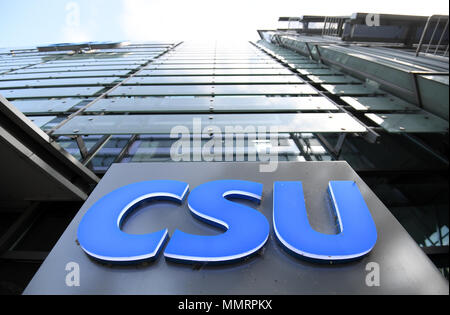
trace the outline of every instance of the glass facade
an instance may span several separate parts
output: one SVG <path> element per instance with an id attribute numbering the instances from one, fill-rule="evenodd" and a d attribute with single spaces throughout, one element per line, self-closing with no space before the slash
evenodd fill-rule
<path id="1" fill-rule="evenodd" d="M 0 93 L 73 157 L 101 177 L 113 163 L 174 161 L 174 149 L 185 129 L 189 135 L 184 139 L 188 144 L 183 161 L 260 161 L 264 153 L 275 152 L 279 161 L 347 161 L 369 185 L 420 245 L 431 248 L 448 245 L 448 182 L 442 171 L 448 167 L 448 163 L 422 143 L 429 144 L 440 151 L 448 131 L 448 121 L 373 83 L 288 48 L 262 40 L 258 42 L 196 44 L 187 42 L 159 43 L 131 43 L 120 48 L 92 50 L 84 53 L 62 52 L 44 52 L 34 49 L 0 53 Z M 227 133 L 227 127 L 232 127 L 233 133 Z M 443 270 L 448 276 L 448 264 Z"/>

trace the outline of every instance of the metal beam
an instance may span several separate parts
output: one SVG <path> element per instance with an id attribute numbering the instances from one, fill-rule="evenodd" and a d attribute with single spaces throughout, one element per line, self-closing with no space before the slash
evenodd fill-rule
<path id="1" fill-rule="evenodd" d="M 88 151 L 86 147 L 85 143 L 81 135 L 77 135 L 76 137 L 75 135 L 75 140 L 80 151 L 80 152 L 82 159 L 85 159 L 88 155 Z"/>
<path id="2" fill-rule="evenodd" d="M 4 137 L 8 136 L 9 145 L 15 148 L 16 153 L 19 147 L 29 160 L 36 162 L 38 159 L 47 166 L 43 170 L 48 173 L 50 171 L 56 173 L 88 194 L 94 186 L 98 183 L 99 179 L 95 174 L 85 167 L 75 158 L 66 151 L 53 139 L 29 120 L 29 119 L 7 100 L 0 95 L 0 129 L 6 130 L 1 135 Z"/>
<path id="3" fill-rule="evenodd" d="M 83 158 L 82 163 L 85 166 L 89 164 L 93 158 L 103 147 L 110 139 L 113 136 L 111 135 L 106 135 L 97 141 L 97 142 L 89 151 L 86 157 Z"/>
<path id="4" fill-rule="evenodd" d="M 138 134 L 137 136 L 136 134 L 132 136 L 115 159 L 113 163 L 120 163 L 124 157 L 128 154 L 130 148 L 138 138 Z"/>
<path id="5" fill-rule="evenodd" d="M 26 262 L 37 263 L 41 263 L 45 260 L 49 253 L 50 252 L 40 251 L 20 251 L 13 250 L 5 252 L 4 253 L 0 255 L 0 260 L 15 261 Z"/>
<path id="6" fill-rule="evenodd" d="M 26 232 L 40 213 L 39 202 L 35 202 L 30 205 L 4 234 L 0 238 L 0 253 L 2 253 L 9 250 L 17 240 L 22 235 Z"/>

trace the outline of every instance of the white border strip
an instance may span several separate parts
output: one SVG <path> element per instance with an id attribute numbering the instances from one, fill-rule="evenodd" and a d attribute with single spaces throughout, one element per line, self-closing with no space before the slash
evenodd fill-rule
<path id="1" fill-rule="evenodd" d="M 237 260 L 245 257 L 250 255 L 254 253 L 264 246 L 268 239 L 270 234 L 269 234 L 262 243 L 253 249 L 243 253 L 235 255 L 230 256 L 214 257 L 203 257 L 180 255 L 168 254 L 165 252 L 163 256 L 174 259 L 191 261 L 210 262 L 224 262 L 232 260 Z M 199 212 L 192 208 L 191 204 L 188 204 L 189 209 L 198 216 L 200 217 L 218 224 L 225 227 L 228 231 L 229 227 L 227 223 L 222 221 L 203 214 Z M 261 196 L 243 191 L 235 190 L 230 191 L 226 191 L 222 196 L 225 197 L 232 194 L 237 195 L 243 195 L 251 197 L 261 201 Z"/>
<path id="2" fill-rule="evenodd" d="M 314 259 L 321 260 L 343 260 L 354 259 L 363 256 L 371 251 L 373 247 L 368 250 L 364 252 L 352 255 L 329 256 L 327 255 L 319 255 L 301 251 L 291 245 L 281 237 L 276 227 L 275 220 L 274 223 L 274 230 L 277 237 L 282 244 L 287 248 L 293 252 L 299 255 Z"/>
<path id="3" fill-rule="evenodd" d="M 336 215 L 338 219 L 340 233 L 341 233 L 345 230 L 344 229 L 341 218 L 340 213 L 337 202 L 336 201 L 333 190 L 331 184 L 331 182 L 330 181 L 328 185 L 329 189 L 332 199 L 333 203 L 333 207 L 335 211 Z"/>
<path id="4" fill-rule="evenodd" d="M 143 255 L 127 257 L 113 257 L 105 256 L 94 254 L 88 251 L 80 245 L 81 247 L 88 255 L 101 260 L 113 262 L 129 262 L 141 260 L 144 260 L 152 258 L 157 254 L 161 247 L 163 243 L 166 239 L 168 234 L 168 230 L 166 229 L 163 237 L 158 244 L 155 250 L 151 253 Z"/>
<path id="5" fill-rule="evenodd" d="M 255 252 L 257 251 L 264 246 L 267 241 L 269 236 L 262 242 L 262 243 L 255 248 L 248 251 L 244 253 L 239 254 L 230 256 L 214 257 L 198 257 L 194 256 L 176 255 L 164 253 L 164 256 L 170 258 L 174 259 L 191 261 L 208 262 L 225 262 L 227 261 L 240 259 L 250 255 Z"/>
<path id="6" fill-rule="evenodd" d="M 211 221 L 223 227 L 228 230 L 229 229 L 229 225 L 225 222 L 199 212 L 192 208 L 192 207 L 188 202 L 188 206 L 191 212 L 192 212 L 199 217 L 200 217 L 206 220 Z"/>
<path id="7" fill-rule="evenodd" d="M 231 190 L 229 191 L 224 192 L 222 196 L 225 198 L 226 197 L 230 195 L 242 195 L 256 199 L 260 201 L 261 201 L 262 198 L 263 197 L 252 193 L 247 192 L 238 190 Z"/>

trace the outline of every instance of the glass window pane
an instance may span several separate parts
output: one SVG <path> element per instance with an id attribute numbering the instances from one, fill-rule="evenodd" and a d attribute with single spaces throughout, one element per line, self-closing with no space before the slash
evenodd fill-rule
<path id="1" fill-rule="evenodd" d="M 163 113 L 184 112 L 188 113 L 201 112 L 205 113 L 212 112 L 293 112 L 305 110 L 337 110 L 337 107 L 325 97 L 277 97 L 255 96 L 218 96 L 213 98 L 207 97 L 154 97 L 132 98 L 115 98 L 101 99 L 89 107 L 85 112 L 104 112 L 159 113 Z"/>
<path id="2" fill-rule="evenodd" d="M 43 127 L 57 117 L 55 116 L 29 116 L 28 119 L 32 121 L 34 124 L 40 128 L 44 128 Z"/>
<path id="3" fill-rule="evenodd" d="M 26 114 L 30 113 L 34 114 L 39 113 L 57 113 L 66 112 L 81 101 L 78 99 L 60 99 L 56 100 L 17 100 L 10 102 L 23 113 Z"/>
<path id="4" fill-rule="evenodd" d="M 269 132 L 269 126 L 277 127 L 279 132 L 366 132 L 366 129 L 347 114 L 343 113 L 313 113 L 291 114 L 241 114 L 197 115 L 114 115 L 88 116 L 77 116 L 55 131 L 54 135 L 100 134 L 170 134 L 174 126 L 184 126 L 195 133 L 204 131 L 202 130 L 194 129 L 194 124 L 199 124 L 204 127 L 213 125 L 221 129 L 223 133 L 225 126 L 247 126 L 254 129 L 260 126 L 265 126 Z"/>
<path id="5" fill-rule="evenodd" d="M 417 110 L 421 110 L 418 107 L 399 98 L 392 96 L 363 97 L 348 97 L 340 97 L 342 99 L 356 110 L 361 111 L 396 111 Z"/>
<path id="6" fill-rule="evenodd" d="M 104 88 L 102 87 L 73 87 L 69 88 L 37 88 L 21 89 L 5 90 L 1 90 L 1 94 L 6 98 L 16 99 L 17 98 L 32 98 L 45 97 L 49 98 L 56 97 L 63 97 L 86 96 L 92 96 Z"/>

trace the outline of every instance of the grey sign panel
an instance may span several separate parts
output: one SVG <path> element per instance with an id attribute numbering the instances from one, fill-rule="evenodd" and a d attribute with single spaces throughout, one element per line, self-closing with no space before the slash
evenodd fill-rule
<path id="1" fill-rule="evenodd" d="M 449 129 L 449 122 L 431 114 L 423 112 L 424 113 L 412 114 L 365 114 L 365 116 L 390 133 L 448 133 Z"/>
<path id="2" fill-rule="evenodd" d="M 350 115 L 343 113 L 304 113 L 298 114 L 285 113 L 281 114 L 225 114 L 205 115 L 200 114 L 192 115 L 188 114 L 184 115 L 112 115 L 90 116 L 77 116 L 72 119 L 55 131 L 53 135 L 98 134 L 170 134 L 173 128 L 177 126 L 183 126 L 193 133 L 207 133 L 204 128 L 215 126 L 223 133 L 226 127 L 232 127 L 251 128 L 243 133 L 256 132 L 257 128 L 264 126 L 269 133 L 271 127 L 277 128 L 278 132 L 315 132 L 319 133 L 338 132 L 354 132 L 363 133 L 367 131 L 365 127 L 353 119 Z"/>
<path id="3" fill-rule="evenodd" d="M 280 162 L 275 172 L 259 172 L 260 164 L 251 162 L 231 163 L 187 163 L 145 163 L 115 164 L 111 167 L 77 214 L 25 290 L 25 295 L 40 294 L 181 294 L 196 295 L 213 294 L 230 295 L 235 294 L 272 295 L 301 294 L 449 294 L 448 283 L 428 258 L 389 211 L 370 189 L 349 166 L 346 162 Z M 270 238 L 261 252 L 250 259 L 229 265 L 203 266 L 199 268 L 167 261 L 161 254 L 156 261 L 146 266 L 117 266 L 109 267 L 95 262 L 88 258 L 76 242 L 78 224 L 90 207 L 103 196 L 125 185 L 143 181 L 164 179 L 177 180 L 188 183 L 191 190 L 205 182 L 226 179 L 248 180 L 263 183 L 263 198 L 259 205 L 239 201 L 262 213 L 272 226 L 273 206 L 273 181 L 302 181 L 310 224 L 317 232 L 332 234 L 336 233 L 334 219 L 328 198 L 327 188 L 329 180 L 348 180 L 355 181 L 371 213 L 377 228 L 378 237 L 376 245 L 370 253 L 359 260 L 347 263 L 328 265 L 319 264 L 292 257 L 277 244 L 272 228 Z M 136 234 L 149 233 L 168 227 L 170 236 L 177 229 L 197 235 L 216 235 L 222 232 L 205 223 L 198 221 L 191 215 L 186 202 L 181 205 L 162 201 L 143 205 L 130 215 L 123 228 L 123 232 Z M 79 264 L 80 286 L 67 286 L 65 280 L 68 273 L 65 268 L 70 262 Z M 366 281 L 370 274 L 369 263 L 376 263 L 379 268 L 380 286 L 369 286 Z"/>
<path id="4" fill-rule="evenodd" d="M 48 98 L 57 97 L 63 97 L 86 96 L 92 96 L 104 88 L 102 87 L 66 87 L 64 88 L 38 88 L 22 89 L 4 90 L 0 90 L 0 94 L 7 98 L 15 99 L 18 98 L 35 98 L 44 97 Z"/>
<path id="5" fill-rule="evenodd" d="M 213 98 L 207 97 L 154 97 L 132 98 L 114 98 L 102 99 L 98 101 L 85 110 L 86 113 L 111 112 L 122 113 L 126 112 L 135 113 L 168 113 L 181 112 L 186 113 L 201 112 L 205 113 L 212 112 L 293 112 L 309 110 L 337 110 L 337 107 L 330 101 L 324 97 L 276 97 L 254 96 L 218 96 Z"/>

